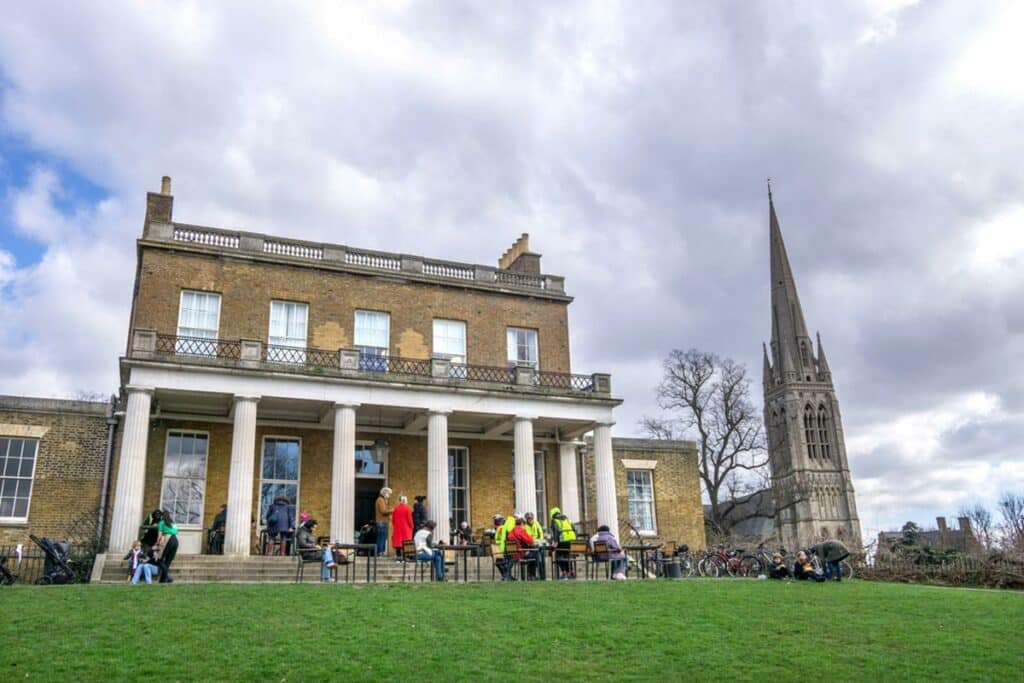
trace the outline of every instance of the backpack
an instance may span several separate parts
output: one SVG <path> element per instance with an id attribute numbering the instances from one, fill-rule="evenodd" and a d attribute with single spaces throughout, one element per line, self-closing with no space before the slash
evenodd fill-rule
<path id="1" fill-rule="evenodd" d="M 278 515 L 276 507 L 272 507 L 270 512 L 267 517 L 267 525 L 272 527 L 277 525 L 278 519 Z"/>

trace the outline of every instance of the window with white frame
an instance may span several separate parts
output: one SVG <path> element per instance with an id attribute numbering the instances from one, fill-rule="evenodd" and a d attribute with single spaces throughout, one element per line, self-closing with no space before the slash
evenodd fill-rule
<path id="1" fill-rule="evenodd" d="M 542 451 L 535 451 L 534 458 L 536 507 L 535 514 L 537 519 L 545 520 L 547 507 L 546 500 L 545 457 L 545 453 Z"/>
<path id="2" fill-rule="evenodd" d="M 299 439 L 286 437 L 268 437 L 264 438 L 263 446 L 262 473 L 260 489 L 260 520 L 264 523 L 271 504 L 279 497 L 286 497 L 293 509 L 298 509 L 299 499 L 299 482 L 301 445 Z"/>
<path id="3" fill-rule="evenodd" d="M 433 352 L 435 356 L 447 358 L 454 363 L 466 363 L 466 322 L 451 320 L 433 319 Z"/>
<path id="4" fill-rule="evenodd" d="M 469 499 L 469 474 L 468 449 L 464 447 L 449 447 L 448 452 L 449 492 L 449 506 L 452 523 L 452 529 L 457 529 L 462 521 L 470 522 Z"/>
<path id="5" fill-rule="evenodd" d="M 390 323 L 390 316 L 387 312 L 357 310 L 355 314 L 354 337 L 354 344 L 360 352 L 360 370 L 368 371 L 387 372 L 387 358 L 389 347 Z"/>
<path id="6" fill-rule="evenodd" d="M 184 355 L 216 355 L 216 345 L 214 341 L 218 338 L 220 299 L 220 294 L 206 292 L 183 290 L 180 299 L 176 346 L 176 353 Z"/>
<path id="7" fill-rule="evenodd" d="M 280 301 L 271 301 L 269 333 L 269 345 L 267 351 L 267 360 L 277 362 L 304 363 L 307 332 L 308 305 L 303 303 Z"/>
<path id="8" fill-rule="evenodd" d="M 38 446 L 37 439 L 4 437 L 0 436 L 0 522 L 27 522 Z"/>
<path id="9" fill-rule="evenodd" d="M 161 502 L 161 509 L 170 510 L 177 525 L 202 527 L 205 493 L 205 484 L 209 437 L 206 433 L 178 431 L 168 431 L 164 462 Z"/>
<path id="10" fill-rule="evenodd" d="M 507 359 L 510 366 L 521 364 L 527 364 L 536 368 L 538 363 L 537 330 L 509 327 L 507 331 Z"/>
<path id="11" fill-rule="evenodd" d="M 640 532 L 656 533 L 656 525 L 653 484 L 653 471 L 648 469 L 641 470 L 627 470 L 627 491 L 629 515 L 632 522 Z"/>

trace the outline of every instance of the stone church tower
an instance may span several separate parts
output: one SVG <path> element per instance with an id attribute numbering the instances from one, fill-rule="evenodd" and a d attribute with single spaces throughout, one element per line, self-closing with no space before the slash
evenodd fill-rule
<path id="1" fill-rule="evenodd" d="M 772 333 L 770 349 L 764 348 L 764 415 L 772 477 L 772 488 L 775 507 L 775 527 L 781 543 L 791 551 L 829 537 L 843 539 L 852 550 L 861 548 L 861 532 L 844 441 L 840 412 L 829 366 L 818 334 L 817 352 L 808 333 L 769 187 L 771 304 Z"/>

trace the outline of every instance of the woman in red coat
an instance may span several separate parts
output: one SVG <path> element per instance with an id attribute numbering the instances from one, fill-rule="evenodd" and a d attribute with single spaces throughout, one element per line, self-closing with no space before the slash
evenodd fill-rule
<path id="1" fill-rule="evenodd" d="M 412 510 L 407 501 L 407 497 L 403 495 L 399 497 L 399 504 L 394 508 L 392 516 L 392 545 L 395 550 L 395 554 L 399 561 L 403 561 L 402 548 L 403 541 L 411 541 L 413 538 L 413 523 Z"/>

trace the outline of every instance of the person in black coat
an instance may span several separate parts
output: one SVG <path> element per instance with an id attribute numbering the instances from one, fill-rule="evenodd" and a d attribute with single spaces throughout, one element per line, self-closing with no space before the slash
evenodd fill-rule
<path id="1" fill-rule="evenodd" d="M 295 514 L 290 500 L 285 496 L 278 496 L 273 502 L 267 511 L 266 524 L 267 537 L 270 542 L 280 542 L 282 546 L 291 541 L 295 528 Z M 283 548 L 282 553 L 287 554 Z"/>
<path id="2" fill-rule="evenodd" d="M 143 520 L 142 527 L 144 527 L 140 540 L 144 550 L 148 553 L 157 542 L 159 535 L 158 525 L 162 518 L 163 512 L 159 509 L 155 509 Z"/>
<path id="3" fill-rule="evenodd" d="M 413 528 L 414 532 L 419 530 L 426 522 L 428 520 L 426 504 L 425 505 L 426 496 L 422 495 L 416 495 L 413 507 Z"/>

